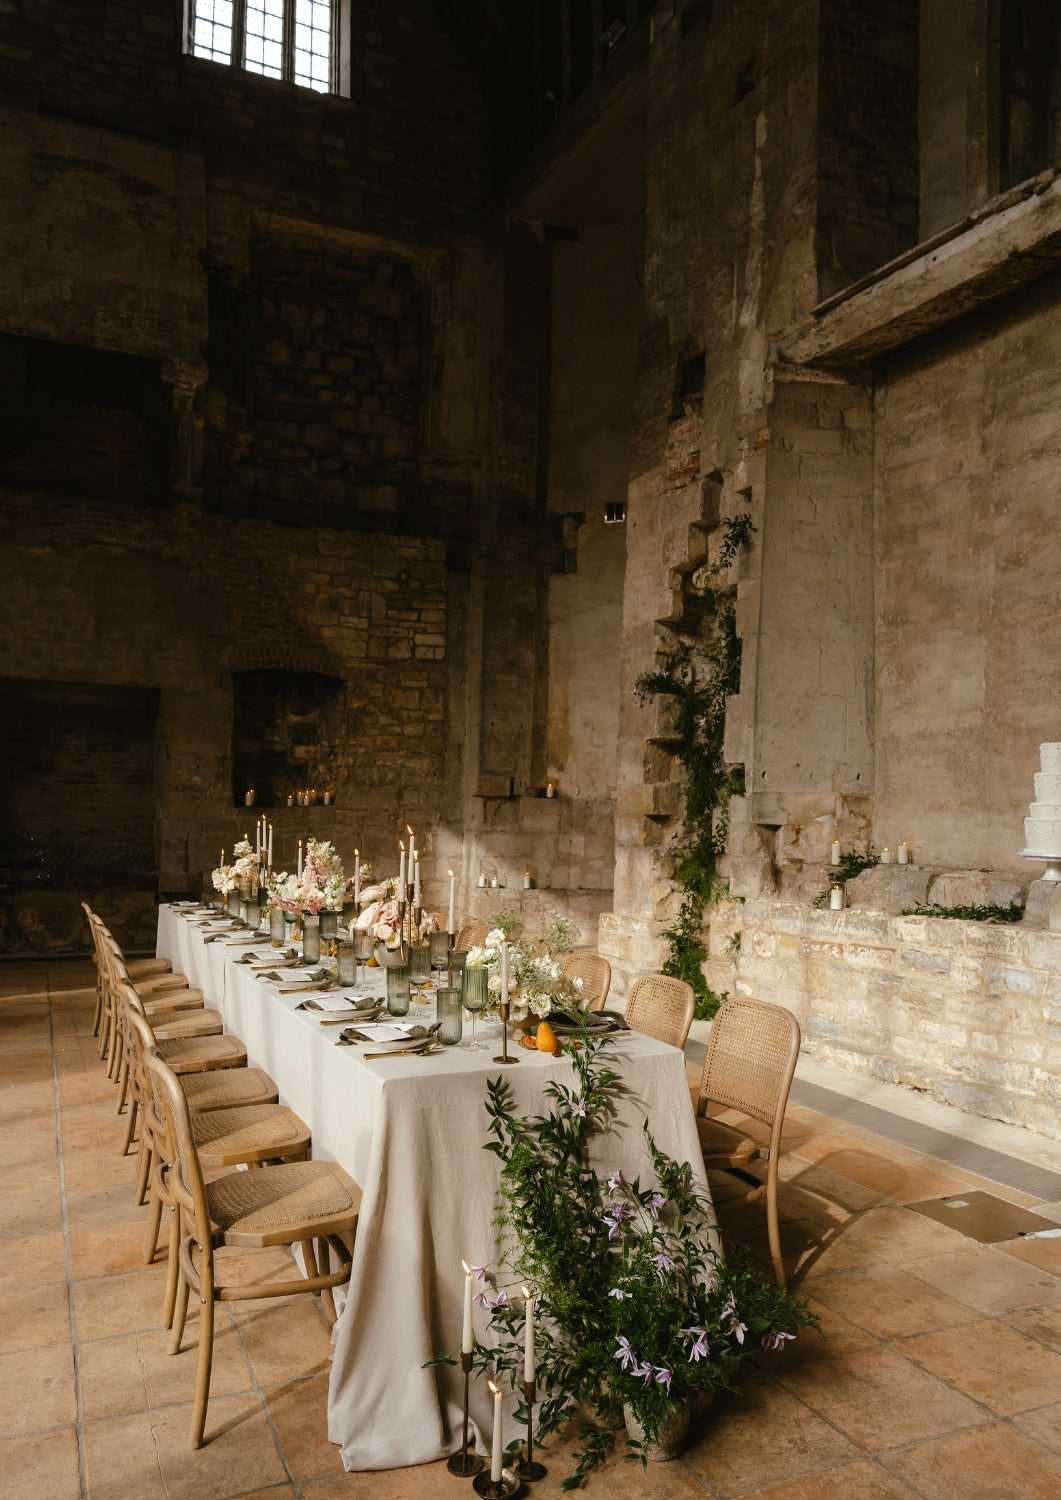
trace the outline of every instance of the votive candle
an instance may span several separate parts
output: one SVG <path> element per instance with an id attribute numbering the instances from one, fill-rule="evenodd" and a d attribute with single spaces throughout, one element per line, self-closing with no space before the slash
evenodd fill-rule
<path id="1" fill-rule="evenodd" d="M 879 863 L 885 865 L 889 865 L 893 863 L 893 857 L 891 849 L 886 846 L 883 850 L 880 856 Z"/>
<path id="2" fill-rule="evenodd" d="M 905 865 L 910 863 L 910 852 L 908 844 L 904 841 L 898 846 L 898 864 Z"/>
<path id="3" fill-rule="evenodd" d="M 524 890 L 531 890 L 531 879 L 530 872 L 528 871 L 524 873 L 523 886 Z"/>
<path id="4" fill-rule="evenodd" d="M 839 865 L 841 856 L 841 846 L 840 842 L 834 840 L 831 845 L 830 863 L 834 866 Z"/>

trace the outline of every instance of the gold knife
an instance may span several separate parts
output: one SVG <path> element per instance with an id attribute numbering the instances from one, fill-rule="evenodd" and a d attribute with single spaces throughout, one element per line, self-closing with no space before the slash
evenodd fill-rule
<path id="1" fill-rule="evenodd" d="M 278 990 L 278 994 L 282 995 L 297 994 L 316 994 L 323 993 L 335 986 L 337 982 L 335 979 L 320 985 L 308 987 L 304 986 L 299 986 L 288 988 L 282 988 Z"/>

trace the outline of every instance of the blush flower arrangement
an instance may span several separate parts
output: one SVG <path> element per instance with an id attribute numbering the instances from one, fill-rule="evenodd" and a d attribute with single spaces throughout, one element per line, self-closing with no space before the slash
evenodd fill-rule
<path id="1" fill-rule="evenodd" d="M 719 1389 L 733 1390 L 740 1360 L 779 1348 L 819 1322 L 806 1306 L 742 1254 L 722 1257 L 710 1203 L 696 1191 L 689 1165 L 676 1163 L 657 1149 L 645 1124 L 653 1181 L 627 1181 L 618 1170 L 599 1177 L 590 1160 L 590 1142 L 610 1128 L 620 1076 L 597 1057 L 610 1038 L 582 1036 L 580 1048 L 571 1049 L 573 1083 L 545 1085 L 553 1105 L 545 1115 L 515 1117 L 509 1085 L 499 1078 L 487 1083 L 491 1139 L 486 1145 L 502 1162 L 497 1217 L 505 1258 L 498 1269 L 476 1268 L 483 1284 L 476 1300 L 490 1313 L 488 1338 L 475 1346 L 475 1364 L 521 1391 L 523 1367 L 523 1285 L 536 1297 L 540 1436 L 546 1437 L 577 1414 L 582 1422 L 582 1444 L 562 1489 L 579 1489 L 592 1469 L 604 1461 L 626 1416 L 628 1455 L 647 1465 L 648 1453 L 676 1411 L 691 1410 Z"/>

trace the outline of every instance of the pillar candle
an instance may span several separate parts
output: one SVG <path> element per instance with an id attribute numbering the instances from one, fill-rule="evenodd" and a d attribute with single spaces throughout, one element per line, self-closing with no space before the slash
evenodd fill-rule
<path id="1" fill-rule="evenodd" d="M 273 825 L 269 824 L 268 829 L 267 864 L 270 871 L 273 867 Z"/>
<path id="2" fill-rule="evenodd" d="M 522 1291 L 526 1300 L 524 1382 L 528 1384 L 534 1383 L 536 1372 L 534 1315 L 533 1308 L 533 1298 L 528 1288 L 523 1286 Z"/>
<path id="3" fill-rule="evenodd" d="M 400 901 L 404 901 L 406 897 L 406 882 L 405 878 L 406 870 L 406 855 L 404 842 L 400 841 L 400 855 L 399 876 L 397 898 Z"/>
<path id="4" fill-rule="evenodd" d="M 527 890 L 531 889 L 531 877 L 529 871 L 524 873 L 523 884 L 523 888 Z"/>
<path id="5" fill-rule="evenodd" d="M 470 1354 L 473 1349 L 472 1298 L 472 1272 L 467 1262 L 462 1260 L 462 1264 L 465 1274 L 462 1339 L 461 1348 L 463 1353 Z"/>
<path id="6" fill-rule="evenodd" d="M 551 799 L 555 797 L 555 790 L 552 783 L 547 783 L 546 796 Z"/>
<path id="7" fill-rule="evenodd" d="M 831 890 L 830 897 L 830 910 L 842 910 L 844 907 L 844 893 L 842 888 L 838 885 L 834 885 Z"/>
<path id="8" fill-rule="evenodd" d="M 841 851 L 841 845 L 839 841 L 833 841 L 831 845 L 831 852 L 830 863 L 835 866 L 840 863 Z"/>
<path id="9" fill-rule="evenodd" d="M 905 865 L 910 862 L 910 852 L 907 844 L 904 840 L 898 848 L 898 864 Z"/>
<path id="10" fill-rule="evenodd" d="M 494 1395 L 494 1414 L 491 1468 L 490 1473 L 491 1483 L 500 1484 L 502 1477 L 503 1455 L 501 1396 L 501 1391 L 492 1381 L 488 1381 L 488 1387 Z"/>
<path id="11" fill-rule="evenodd" d="M 413 860 L 414 888 L 413 905 L 418 908 L 421 906 L 421 883 L 419 859 L 419 854 L 417 853 L 412 856 Z"/>
<path id="12" fill-rule="evenodd" d="M 355 905 L 359 906 L 360 902 L 360 866 L 359 851 L 355 849 L 354 895 Z"/>
<path id="13" fill-rule="evenodd" d="M 893 857 L 891 849 L 886 846 L 883 850 L 880 856 L 879 863 L 883 865 L 888 865 L 893 863 Z"/>
<path id="14" fill-rule="evenodd" d="M 447 929 L 450 935 L 454 935 L 456 931 L 455 920 L 455 876 L 453 871 L 449 871 L 450 888 L 449 895 L 448 927 Z"/>
<path id="15" fill-rule="evenodd" d="M 485 888 L 486 884 L 486 878 L 484 872 L 480 871 L 477 883 L 479 889 Z"/>

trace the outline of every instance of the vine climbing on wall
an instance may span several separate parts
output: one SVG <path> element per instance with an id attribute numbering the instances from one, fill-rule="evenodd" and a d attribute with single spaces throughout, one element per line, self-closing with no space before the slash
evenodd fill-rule
<path id="1" fill-rule="evenodd" d="M 700 968 L 708 956 L 703 934 L 704 911 L 724 894 L 727 885 L 718 872 L 718 859 L 725 850 L 730 800 L 744 792 L 744 767 L 727 765 L 723 756 L 726 699 L 739 691 L 741 650 L 735 619 L 736 587 L 729 582 L 729 569 L 755 529 L 749 513 L 744 512 L 723 521 L 724 540 L 717 559 L 694 573 L 692 583 L 703 619 L 703 639 L 682 646 L 668 667 L 641 675 L 634 684 L 639 698 L 670 697 L 677 704 L 671 745 L 686 774 L 684 831 L 672 877 L 684 897 L 676 919 L 661 935 L 671 949 L 662 971 L 690 982 L 697 997 L 696 1016 L 702 1019 L 714 1014 L 723 997 L 711 991 Z"/>

